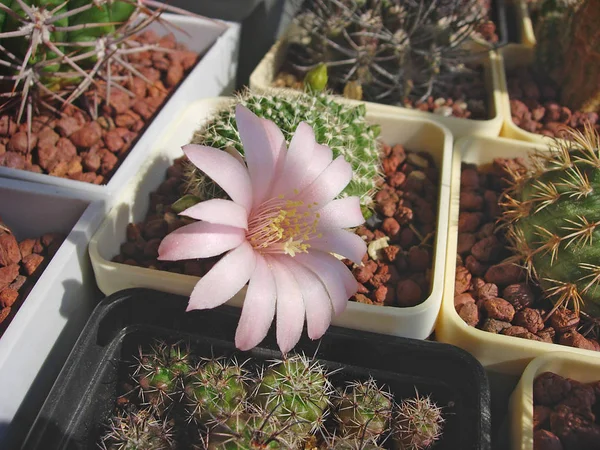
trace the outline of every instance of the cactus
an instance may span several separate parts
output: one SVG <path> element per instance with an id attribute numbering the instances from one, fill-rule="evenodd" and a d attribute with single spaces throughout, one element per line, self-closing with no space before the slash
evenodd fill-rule
<path id="1" fill-rule="evenodd" d="M 100 447 L 105 450 L 166 450 L 176 448 L 171 437 L 170 430 L 165 423 L 155 418 L 149 410 L 143 410 L 136 413 L 132 412 L 121 412 L 110 419 L 109 430 L 101 439 Z"/>
<path id="2" fill-rule="evenodd" d="M 364 105 L 350 106 L 342 104 L 323 94 L 304 94 L 289 96 L 282 94 L 261 96 L 246 91 L 233 103 L 220 111 L 198 131 L 194 135 L 192 143 L 223 149 L 231 146 L 243 154 L 243 150 L 235 122 L 235 104 L 239 103 L 247 107 L 260 117 L 271 120 L 281 129 L 288 142 L 301 121 L 308 123 L 314 130 L 317 142 L 331 148 L 335 157 L 342 154 L 353 167 L 353 177 L 341 196 L 358 196 L 361 200 L 364 216 L 370 216 L 380 168 L 379 147 L 376 139 L 379 133 L 378 127 L 367 123 L 365 119 L 366 110 Z M 190 164 L 186 170 L 187 186 L 187 193 L 201 200 L 225 196 L 221 189 Z"/>
<path id="3" fill-rule="evenodd" d="M 394 419 L 393 439 L 396 445 L 399 450 L 424 450 L 430 448 L 441 437 L 443 421 L 441 410 L 428 396 L 424 397 L 419 395 L 417 391 L 415 398 L 403 399 L 400 403 Z"/>
<path id="4" fill-rule="evenodd" d="M 139 353 L 138 364 L 134 372 L 134 377 L 139 385 L 140 395 L 143 401 L 155 409 L 162 414 L 174 401 L 182 396 L 184 387 L 184 379 L 192 370 L 189 359 L 189 351 L 183 350 L 179 344 L 170 345 L 163 342 L 158 342 L 153 345 L 148 353 L 144 353 L 140 347 Z"/>
<path id="5" fill-rule="evenodd" d="M 210 431 L 208 435 L 207 450 L 265 450 L 269 449 L 280 450 L 298 448 L 299 441 L 277 417 L 257 408 L 251 408 L 250 411 L 233 415 L 210 425 Z"/>
<path id="6" fill-rule="evenodd" d="M 322 429 L 330 404 L 331 385 L 327 378 L 324 368 L 317 361 L 312 361 L 301 355 L 295 355 L 280 362 L 277 362 L 264 372 L 254 390 L 252 402 L 265 410 L 282 422 L 296 435 L 302 440 L 310 434 Z"/>
<path id="7" fill-rule="evenodd" d="M 477 39 L 477 29 L 486 23 L 486 11 L 479 0 L 430 0 L 417 2 L 368 0 L 310 0 L 304 3 L 295 21 L 298 30 L 290 36 L 288 56 L 290 66 L 295 72 L 305 73 L 321 64 L 325 64 L 328 70 L 329 88 L 341 94 L 349 82 L 358 83 L 362 88 L 364 99 L 381 103 L 402 104 L 409 100 L 415 101 L 424 100 L 430 95 L 437 95 L 444 78 L 452 77 L 456 73 L 464 70 L 463 64 L 467 61 L 466 43 Z"/>
<path id="8" fill-rule="evenodd" d="M 335 450 L 384 450 L 384 447 L 377 444 L 375 441 L 371 440 L 352 438 L 336 436 L 330 439 L 327 439 L 322 449 Z"/>
<path id="9" fill-rule="evenodd" d="M 151 84 L 128 60 L 130 54 L 150 50 L 158 46 L 141 46 L 130 38 L 153 21 L 158 20 L 163 10 L 172 8 L 152 0 L 142 2 L 137 0 L 113 1 L 72 0 L 67 2 L 60 0 L 0 0 L 0 80 L 13 83 L 12 89 L 8 89 L 0 106 L 0 111 L 16 106 L 16 118 L 19 123 L 27 110 L 29 128 L 33 111 L 45 109 L 58 113 L 58 108 L 70 104 L 92 86 L 98 85 L 100 80 L 107 85 L 105 96 L 109 97 L 111 88 L 126 89 L 115 80 L 115 75 L 126 75 L 135 74 Z M 158 6 L 157 11 L 150 11 L 149 5 Z"/>
<path id="10" fill-rule="evenodd" d="M 377 438 L 388 430 L 392 412 L 392 396 L 386 391 L 379 387 L 374 379 L 370 378 L 366 381 L 350 383 L 337 401 L 336 418 L 340 427 L 340 435 L 362 439 Z"/>
<path id="11" fill-rule="evenodd" d="M 187 377 L 185 389 L 189 408 L 193 417 L 202 422 L 212 419 L 231 415 L 246 400 L 246 387 L 247 377 L 242 367 L 234 361 L 226 362 L 219 360 L 209 360 L 200 364 L 196 370 Z"/>
<path id="12" fill-rule="evenodd" d="M 596 248 L 600 222 L 600 212 L 597 207 L 600 189 L 600 137 L 589 125 L 584 132 L 568 129 L 572 142 L 556 140 L 548 147 L 550 151 L 532 154 L 530 158 L 531 166 L 528 170 L 509 170 L 512 186 L 503 194 L 504 218 L 508 226 L 507 235 L 519 258 L 532 278 L 538 281 L 546 296 L 554 302 L 555 307 L 570 306 L 577 312 L 581 309 L 594 316 L 600 316 L 600 270 Z"/>

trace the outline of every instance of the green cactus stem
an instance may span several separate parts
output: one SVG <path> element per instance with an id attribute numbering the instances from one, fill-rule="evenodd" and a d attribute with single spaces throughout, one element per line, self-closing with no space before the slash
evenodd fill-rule
<path id="1" fill-rule="evenodd" d="M 368 439 L 376 438 L 388 431 L 392 412 L 393 399 L 390 393 L 379 387 L 373 378 L 369 378 L 366 382 L 357 381 L 349 384 L 337 400 L 336 418 L 340 428 L 340 436 Z"/>
<path id="2" fill-rule="evenodd" d="M 327 66 L 324 64 L 319 64 L 313 69 L 309 71 L 306 75 L 304 79 L 304 85 L 309 89 L 314 92 L 319 92 L 325 90 L 327 86 L 328 77 L 327 72 Z"/>
<path id="3" fill-rule="evenodd" d="M 508 225 L 508 237 L 520 260 L 532 278 L 538 281 L 546 296 L 554 302 L 555 307 L 570 306 L 577 312 L 581 309 L 595 317 L 600 316 L 600 252 L 597 248 L 600 236 L 600 139 L 596 131 L 589 125 L 583 133 L 569 128 L 568 133 L 573 142 L 554 140 L 547 152 L 538 152 L 530 155 L 530 170 L 510 172 L 512 185 L 504 194 L 504 218 Z"/>
<path id="4" fill-rule="evenodd" d="M 196 370 L 187 377 L 185 390 L 187 399 L 187 404 L 192 416 L 201 422 L 229 416 L 239 409 L 246 398 L 246 383 L 248 379 L 243 368 L 235 361 L 208 360 L 200 364 Z"/>
<path id="5" fill-rule="evenodd" d="M 424 450 L 428 449 L 441 437 L 444 420 L 441 409 L 433 402 L 429 396 L 420 396 L 417 391 L 415 398 L 403 399 L 400 403 L 394 419 L 393 439 L 396 445 L 399 450 Z"/>
<path id="6" fill-rule="evenodd" d="M 327 378 L 324 368 L 316 361 L 312 361 L 303 355 L 294 355 L 272 366 L 264 372 L 253 393 L 251 401 L 287 425 L 292 432 L 302 439 L 306 438 L 309 433 L 314 433 L 322 428 L 330 405 L 331 385 Z"/>

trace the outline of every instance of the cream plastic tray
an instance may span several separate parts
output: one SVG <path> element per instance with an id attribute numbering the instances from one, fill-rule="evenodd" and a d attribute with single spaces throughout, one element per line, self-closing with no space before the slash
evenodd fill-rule
<path id="1" fill-rule="evenodd" d="M 156 21 L 149 27 L 159 34 L 173 33 L 178 41 L 186 44 L 188 48 L 199 53 L 204 53 L 202 58 L 165 104 L 139 139 L 106 185 L 96 185 L 79 181 L 4 167 L 0 167 L 0 177 L 12 178 L 71 189 L 79 198 L 90 200 L 106 200 L 109 204 L 136 172 L 138 167 L 146 158 L 150 150 L 174 117 L 191 101 L 207 97 L 229 94 L 234 87 L 241 25 L 194 17 L 187 17 L 164 13 L 163 17 L 173 25 L 167 29 Z"/>
<path id="2" fill-rule="evenodd" d="M 436 332 L 436 337 L 439 341 L 449 343 L 460 347 L 474 355 L 488 371 L 515 376 L 520 376 L 528 363 L 537 356 L 554 351 L 562 351 L 584 358 L 597 358 L 600 362 L 600 352 L 586 350 L 491 333 L 468 326 L 460 317 L 454 308 L 454 294 L 458 229 L 461 162 L 481 164 L 491 162 L 496 157 L 508 158 L 522 156 L 536 149 L 543 150 L 543 146 L 520 141 L 497 138 L 470 137 L 458 140 L 455 144 L 451 175 L 451 198 L 444 295 Z"/>
<path id="3" fill-rule="evenodd" d="M 201 100 L 190 105 L 156 145 L 118 199 L 116 205 L 92 239 L 90 245 L 90 254 L 98 285 L 106 295 L 131 287 L 145 287 L 188 296 L 197 281 L 196 277 L 118 264 L 110 261 L 120 250 L 120 244 L 124 242 L 127 223 L 141 221 L 146 213 L 149 201 L 149 193 L 158 187 L 164 179 L 166 170 L 175 158 L 182 156 L 181 146 L 189 142 L 193 132 L 217 106 L 228 99 L 221 98 Z M 403 116 L 400 112 L 394 115 L 388 115 L 372 110 L 371 105 L 367 105 L 368 119 L 381 125 L 381 138 L 388 143 L 400 143 L 412 150 L 425 150 L 431 153 L 440 169 L 439 207 L 437 221 L 437 231 L 433 261 L 432 290 L 427 300 L 421 304 L 410 308 L 383 307 L 350 302 L 345 312 L 335 320 L 334 324 L 350 328 L 421 339 L 425 338 L 433 331 L 439 310 L 442 296 L 448 219 L 450 162 L 452 150 L 452 136 L 448 130 L 432 122 Z M 244 295 L 244 290 L 230 301 L 232 305 L 241 306 Z"/>
<path id="4" fill-rule="evenodd" d="M 450 130 L 456 139 L 467 135 L 498 136 L 502 126 L 501 94 L 507 90 L 498 75 L 504 72 L 502 61 L 495 52 L 482 53 L 485 75 L 485 81 L 488 93 L 488 104 L 490 109 L 491 119 L 483 120 L 464 119 L 453 117 L 445 117 L 440 115 L 413 109 L 369 102 L 365 102 L 373 112 L 377 111 L 382 113 L 399 114 L 403 117 L 411 117 L 430 120 L 445 126 Z M 288 45 L 286 37 L 289 33 L 289 29 L 287 34 L 273 45 L 270 50 L 261 61 L 251 75 L 249 83 L 251 89 L 261 92 L 272 93 L 284 91 L 290 93 L 297 93 L 297 91 L 287 88 L 274 88 L 272 83 L 284 61 Z"/>
<path id="5" fill-rule="evenodd" d="M 600 380 L 600 359 L 590 359 L 578 354 L 559 352 L 552 352 L 536 358 L 528 364 L 516 388 L 510 397 L 509 406 L 510 422 L 510 434 L 511 450 L 534 450 L 533 439 L 533 382 L 538 375 L 549 371 L 566 378 L 570 378 L 583 383 L 595 382 Z"/>

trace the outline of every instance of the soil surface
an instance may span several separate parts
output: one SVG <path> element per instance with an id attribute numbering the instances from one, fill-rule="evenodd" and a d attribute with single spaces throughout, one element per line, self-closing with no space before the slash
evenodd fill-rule
<path id="1" fill-rule="evenodd" d="M 600 448 L 600 381 L 585 384 L 569 378 L 564 378 L 551 372 L 541 373 L 533 382 L 533 405 L 534 449 L 539 450 L 595 450 Z"/>
<path id="2" fill-rule="evenodd" d="M 101 100 L 95 120 L 83 104 L 93 104 L 94 98 L 106 99 L 106 86 L 100 83 L 77 100 L 79 107 L 71 105 L 63 110 L 62 117 L 51 114 L 33 116 L 32 133 L 28 138 L 27 123 L 17 125 L 9 115 L 0 116 L 0 166 L 46 174 L 96 184 L 105 184 L 131 149 L 137 138 L 141 134 L 171 93 L 198 61 L 198 54 L 187 50 L 185 46 L 176 42 L 172 34 L 161 37 L 149 30 L 140 34 L 136 39 L 142 44 L 157 44 L 168 51 L 150 51 L 129 54 L 129 60 L 147 80 L 131 75 L 120 84 L 127 90 L 112 88 L 107 101 Z M 113 74 L 118 75 L 120 69 L 114 65 Z"/>
<path id="3" fill-rule="evenodd" d="M 412 152 L 399 145 L 383 145 L 383 177 L 380 183 L 382 188 L 375 197 L 374 213 L 364 226 L 359 227 L 356 231 L 367 243 L 370 250 L 360 267 L 345 260 L 359 283 L 359 291 L 351 300 L 383 306 L 414 306 L 425 300 L 430 294 L 433 246 L 435 239 L 434 231 L 436 227 L 439 172 L 430 154 Z M 150 196 L 150 206 L 146 217 L 142 222 L 127 224 L 127 241 L 121 245 L 120 254 L 113 258 L 113 262 L 196 276 L 204 276 L 213 266 L 220 257 L 182 261 L 157 261 L 158 248 L 162 239 L 169 233 L 194 220 L 175 214 L 170 206 L 185 193 L 185 182 L 183 176 L 185 158 L 180 158 L 168 169 L 166 180 Z"/>
<path id="4" fill-rule="evenodd" d="M 506 167 L 511 165 L 514 171 L 524 167 L 524 159 L 497 159 L 489 166 L 479 166 L 463 163 L 461 177 L 460 209 L 458 228 L 458 248 L 454 303 L 459 316 L 469 325 L 493 333 L 599 351 L 598 324 L 582 313 L 578 316 L 570 310 L 561 307 L 550 315 L 553 307 L 549 300 L 544 299 L 538 286 L 533 282 L 527 280 L 523 269 L 512 263 L 503 261 L 512 256 L 502 227 L 496 226 L 503 213 L 499 203 L 507 178 Z"/>
<path id="5" fill-rule="evenodd" d="M 37 280 L 64 240 L 66 236 L 56 233 L 45 234 L 38 238 L 29 238 L 18 242 L 8 227 L 0 221 L 0 337 L 5 331 Z"/>
<path id="6" fill-rule="evenodd" d="M 563 130 L 567 126 L 583 131 L 584 127 L 587 122 L 594 126 L 596 130 L 600 130 L 599 114 L 595 112 L 585 113 L 571 110 L 560 103 L 560 94 L 559 87 L 551 81 L 543 79 L 528 68 L 524 68 L 507 73 L 507 86 L 510 98 L 511 116 L 514 124 L 526 131 L 542 135 L 559 138 L 564 137 Z"/>

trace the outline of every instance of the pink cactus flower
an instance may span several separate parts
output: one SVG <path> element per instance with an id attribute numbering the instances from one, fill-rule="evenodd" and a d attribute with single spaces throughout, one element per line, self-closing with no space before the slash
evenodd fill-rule
<path id="1" fill-rule="evenodd" d="M 341 156 L 333 160 L 331 149 L 317 143 L 312 128 L 305 123 L 299 124 L 287 150 L 283 134 L 273 122 L 258 117 L 240 104 L 236 110 L 236 121 L 245 153 L 245 161 L 239 153 L 234 154 L 210 147 L 190 144 L 183 147 L 184 152 L 192 163 L 222 188 L 232 200 L 212 199 L 197 204 L 180 213 L 199 221 L 175 230 L 164 238 L 158 250 L 160 260 L 179 260 L 212 257 L 227 252 L 196 285 L 191 295 L 187 311 L 217 307 L 230 299 L 249 283 L 235 337 L 236 346 L 242 350 L 252 349 L 264 339 L 275 316 L 277 343 L 284 354 L 293 348 L 300 339 L 306 317 L 308 337 L 319 339 L 329 327 L 333 315 L 340 314 L 345 308 L 349 297 L 356 293 L 358 285 L 350 270 L 334 254 L 341 255 L 360 265 L 367 247 L 360 237 L 345 228 L 358 226 L 364 222 L 358 197 L 336 198 L 350 181 L 352 174 L 351 166 Z"/>

